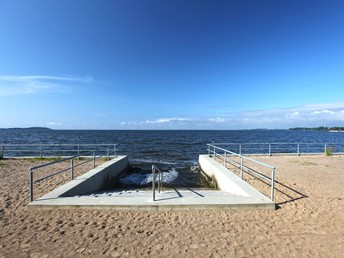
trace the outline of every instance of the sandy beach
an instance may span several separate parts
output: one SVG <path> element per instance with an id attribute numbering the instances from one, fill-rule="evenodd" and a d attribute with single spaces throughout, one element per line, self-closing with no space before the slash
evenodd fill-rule
<path id="1" fill-rule="evenodd" d="M 256 157 L 256 159 L 276 167 L 276 202 L 279 207 L 275 210 L 228 210 L 224 209 L 179 211 L 127 211 L 80 209 L 62 209 L 35 210 L 27 208 L 29 191 L 28 168 L 45 162 L 38 160 L 0 160 L 0 257 L 164 257 L 344 257 L 344 156 L 335 156 L 316 155 L 312 156 L 288 156 Z M 41 195 L 67 180 L 67 175 L 49 180 L 35 188 L 35 198 Z M 267 192 L 268 188 L 251 177 L 247 176 L 248 181 Z"/>

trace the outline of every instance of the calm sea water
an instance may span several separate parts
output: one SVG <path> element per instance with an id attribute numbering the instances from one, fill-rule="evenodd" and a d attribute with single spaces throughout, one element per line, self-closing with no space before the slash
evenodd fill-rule
<path id="1" fill-rule="evenodd" d="M 207 153 L 207 143 L 217 142 L 234 143 L 323 143 L 344 143 L 344 133 L 335 133 L 316 131 L 265 130 L 212 131 L 186 130 L 166 130 L 162 131 L 148 130 L 40 130 L 19 130 L 17 129 L 5 130 L 0 129 L 0 144 L 98 144 L 117 144 L 118 154 L 122 154 L 129 155 L 130 162 L 133 164 L 147 164 L 147 167 L 154 163 L 167 168 L 177 168 L 189 167 L 197 164 L 198 154 Z"/>

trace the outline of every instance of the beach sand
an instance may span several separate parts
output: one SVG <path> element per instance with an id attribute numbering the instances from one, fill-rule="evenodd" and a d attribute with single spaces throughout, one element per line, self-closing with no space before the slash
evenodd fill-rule
<path id="1" fill-rule="evenodd" d="M 174 257 L 344 257 L 344 156 L 289 156 L 257 157 L 255 158 L 276 167 L 276 199 L 278 210 L 227 210 L 223 209 L 179 211 L 127 211 L 80 209 L 59 209 L 36 210 L 27 208 L 29 191 L 28 168 L 43 162 L 38 160 L 0 160 L 0 257 Z M 45 193 L 67 180 L 68 175 L 46 181 L 35 188 L 35 198 Z M 269 194 L 269 188 L 246 174 L 246 179 Z"/>

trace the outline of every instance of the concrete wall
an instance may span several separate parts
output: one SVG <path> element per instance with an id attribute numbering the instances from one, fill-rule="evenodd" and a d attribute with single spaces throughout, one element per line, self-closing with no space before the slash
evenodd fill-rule
<path id="1" fill-rule="evenodd" d="M 250 196 L 247 192 L 248 190 L 245 184 L 247 184 L 242 179 L 214 160 L 207 155 L 199 155 L 199 164 L 203 172 L 209 177 L 215 179 L 217 185 L 220 190 L 237 195 L 242 196 Z"/>
<path id="2" fill-rule="evenodd" d="M 64 197 L 76 195 L 87 194 L 92 193 L 99 190 L 110 180 L 114 180 L 127 169 L 128 165 L 128 160 L 127 156 L 120 156 L 101 165 L 93 169 L 87 173 L 75 179 L 75 180 L 80 181 L 79 184 L 64 193 L 61 197 Z"/>
<path id="3" fill-rule="evenodd" d="M 114 159 L 110 160 L 82 175 L 56 189 L 41 198 L 43 199 L 52 198 L 73 196 L 78 195 L 89 194 L 95 192 L 99 190 L 110 180 L 112 181 L 119 177 L 127 169 L 129 164 L 127 156 L 119 156 Z"/>

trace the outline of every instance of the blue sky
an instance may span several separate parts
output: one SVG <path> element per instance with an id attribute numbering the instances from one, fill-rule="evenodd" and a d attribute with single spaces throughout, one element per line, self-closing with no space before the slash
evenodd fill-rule
<path id="1" fill-rule="evenodd" d="M 39 0 L 32 1 L 0 0 L 0 127 L 20 127 L 43 126 L 58 129 L 227 129 L 286 128 L 300 126 L 344 126 L 344 1 L 290 0 L 258 1 L 254 0 L 200 1 L 183 0 L 163 1 L 139 0 L 135 1 Z"/>

